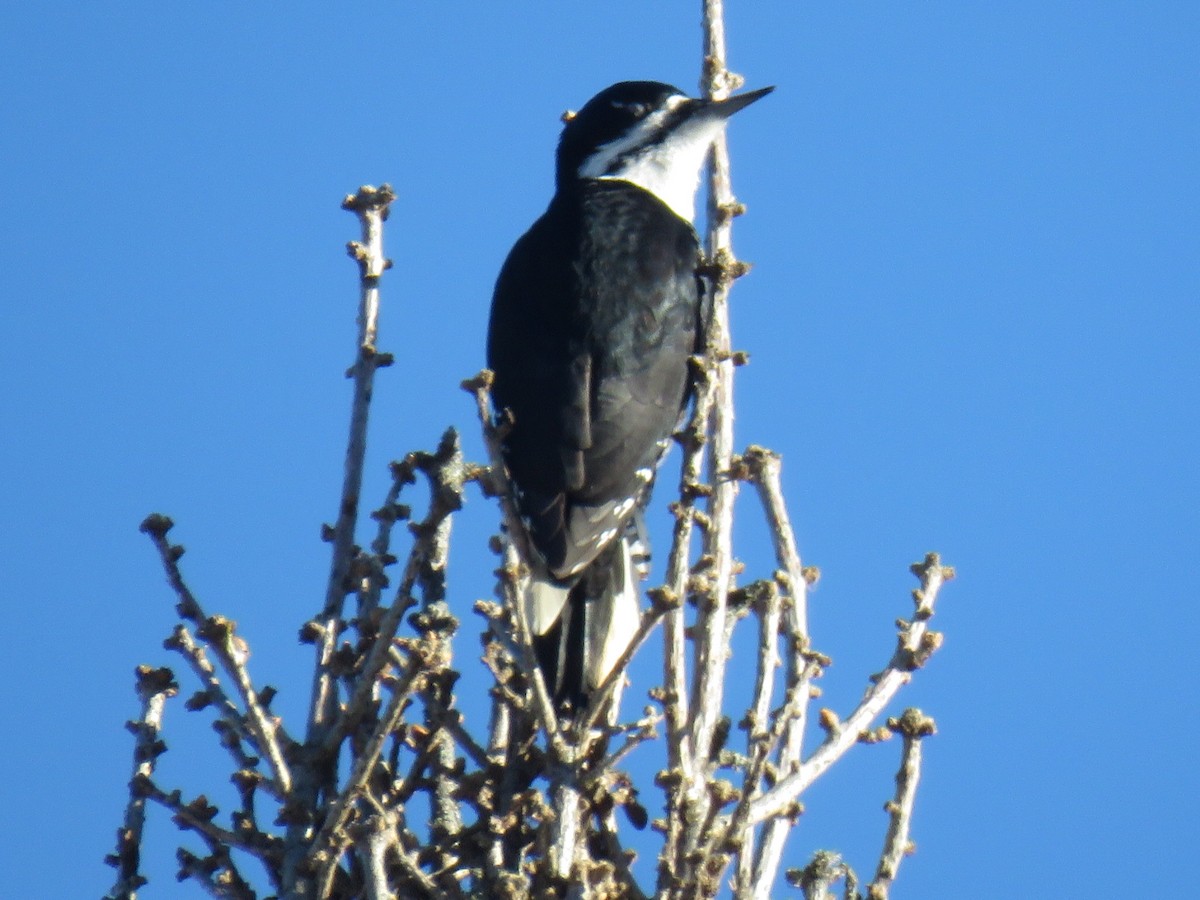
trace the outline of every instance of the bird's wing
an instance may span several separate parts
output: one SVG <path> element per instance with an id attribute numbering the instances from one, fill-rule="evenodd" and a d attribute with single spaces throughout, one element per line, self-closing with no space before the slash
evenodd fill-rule
<path id="1" fill-rule="evenodd" d="M 506 440 L 506 456 L 533 542 L 554 578 L 569 579 L 579 574 L 614 537 L 645 494 L 666 441 L 677 425 L 688 390 L 687 358 L 696 348 L 700 294 L 695 273 L 698 250 L 693 229 L 658 202 L 647 204 L 643 190 L 618 182 L 596 182 L 578 196 L 560 197 L 514 246 L 496 283 L 488 342 L 488 361 L 496 376 L 493 392 L 497 405 L 511 409 L 516 421 Z M 566 215 L 560 204 L 576 204 Z"/>

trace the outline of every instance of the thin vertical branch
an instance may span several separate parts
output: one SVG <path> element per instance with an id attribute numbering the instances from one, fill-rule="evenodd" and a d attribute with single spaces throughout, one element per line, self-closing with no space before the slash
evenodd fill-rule
<path id="1" fill-rule="evenodd" d="M 708 158 L 708 191 L 705 271 L 710 292 L 703 377 L 699 385 L 698 398 L 707 401 L 708 415 L 703 436 L 707 444 L 708 488 L 704 527 L 703 579 L 697 582 L 697 618 L 694 630 L 694 662 L 689 713 L 690 763 L 682 772 L 682 780 L 675 792 L 682 795 L 669 803 L 682 823 L 683 836 L 670 826 L 664 856 L 671 855 L 670 866 L 660 867 L 660 882 L 686 868 L 687 876 L 675 890 L 709 894 L 716 860 L 684 863 L 685 857 L 693 857 L 709 835 L 714 807 L 714 739 L 723 720 L 724 683 L 728 653 L 728 597 L 733 581 L 732 524 L 737 485 L 730 472 L 733 455 L 733 359 L 729 329 L 728 292 L 733 280 L 746 269 L 733 259 L 731 221 L 737 207 L 732 194 L 726 141 L 723 132 L 715 139 Z M 704 65 L 700 88 L 706 98 L 723 99 L 741 80 L 727 71 L 722 0 L 702 0 Z"/>
<path id="2" fill-rule="evenodd" d="M 698 861 L 698 851 L 711 831 L 714 795 L 715 737 L 723 725 L 723 702 L 729 631 L 728 598 L 733 582 L 732 524 L 737 485 L 730 471 L 733 457 L 733 358 L 729 333 L 728 290 L 733 281 L 747 269 L 733 258 L 730 222 L 740 208 L 733 199 L 726 142 L 723 133 L 713 142 L 708 161 L 708 196 L 704 270 L 709 289 L 704 358 L 696 362 L 696 405 L 684 439 L 685 457 L 674 540 L 669 561 L 668 590 L 661 599 L 681 605 L 665 614 L 664 700 L 669 733 L 666 837 L 660 859 L 658 882 L 659 892 L 679 896 L 709 891 L 712 860 Z M 722 0 L 702 0 L 704 67 L 700 86 L 704 97 L 722 100 L 741 80 L 727 70 Z M 690 586 L 686 578 L 691 527 L 696 521 L 704 525 L 702 576 L 694 580 L 698 609 L 694 632 L 692 688 L 687 696 L 682 603 Z M 707 450 L 708 485 L 699 485 L 700 457 Z M 692 506 L 698 496 L 708 497 L 702 517 Z"/>
<path id="3" fill-rule="evenodd" d="M 550 788 L 553 801 L 554 819 L 551 824 L 550 859 L 551 870 L 558 879 L 567 880 L 571 878 L 582 840 L 582 800 L 580 792 L 573 779 L 560 778 Z"/>
<path id="4" fill-rule="evenodd" d="M 692 744 L 688 726 L 690 705 L 687 684 L 685 605 L 688 587 L 692 533 L 697 513 L 695 502 L 704 487 L 700 484 L 711 392 L 701 380 L 697 385 L 693 413 L 687 426 L 680 436 L 684 452 L 679 488 L 680 499 L 673 506 L 675 522 L 664 587 L 650 592 L 651 600 L 664 608 L 663 686 L 661 695 L 667 732 L 666 750 L 668 779 L 666 793 L 665 839 L 660 852 L 657 883 L 659 895 L 679 879 L 684 858 L 683 837 L 686 792 L 679 788 L 690 782 L 693 765 Z M 699 374 L 704 372 L 703 363 L 697 359 L 693 369 Z"/>
<path id="5" fill-rule="evenodd" d="M 400 654 L 393 645 L 395 623 L 380 629 L 372 645 L 360 654 L 365 673 L 358 677 L 388 688 L 392 695 L 387 706 L 369 734 L 363 734 L 347 781 L 339 794 L 329 802 L 322 828 L 308 849 L 309 867 L 319 870 L 318 896 L 324 896 L 332 884 L 338 859 L 353 840 L 346 828 L 361 801 L 371 799 L 369 784 L 387 742 L 393 738 L 413 697 L 422 694 L 427 710 L 435 699 L 439 710 L 449 707 L 449 700 L 430 688 L 431 683 L 445 678 L 451 656 L 449 639 L 458 624 L 445 605 L 445 567 L 448 558 L 451 514 L 461 507 L 464 468 L 457 433 L 451 428 L 444 435 L 436 454 L 414 453 L 407 458 L 415 469 L 423 471 L 429 479 L 431 492 L 428 515 L 421 521 L 410 525 L 414 541 L 398 597 L 383 618 L 395 617 L 396 611 L 410 608 L 409 595 L 418 582 L 423 596 L 423 610 L 413 619 L 420 639 L 405 641 L 406 654 Z M 329 736 L 344 736 L 358 723 L 358 706 L 350 706 L 344 711 Z M 453 761 L 453 735 L 434 728 L 431 741 L 449 742 Z M 384 677 L 380 655 L 398 665 L 394 678 Z M 336 755 L 337 745 L 323 747 L 325 754 Z"/>
<path id="6" fill-rule="evenodd" d="M 807 640 L 807 590 L 808 576 L 802 565 L 781 484 L 781 457 L 772 451 L 752 444 L 741 458 L 758 493 L 765 512 L 774 547 L 776 560 L 785 579 L 784 586 L 792 599 L 789 614 L 793 631 Z"/>
<path id="7" fill-rule="evenodd" d="M 136 669 L 136 690 L 143 707 L 139 718 L 126 724 L 135 737 L 130 795 L 122 827 L 118 831 L 116 852 L 105 859 L 118 871 L 117 879 L 105 900 L 133 900 L 138 889 L 147 882 L 140 872 L 140 857 L 142 834 L 144 829 L 146 796 L 140 785 L 153 776 L 157 757 L 167 750 L 160 736 L 166 700 L 178 693 L 179 689 L 170 668 L 153 668 L 143 665 Z"/>
<path id="8" fill-rule="evenodd" d="M 784 499 L 781 482 L 781 458 L 763 447 L 751 446 L 741 458 L 761 500 L 774 543 L 776 560 L 780 568 L 776 579 L 782 581 L 790 600 L 787 606 L 789 645 L 787 660 L 789 691 L 797 702 L 786 722 L 783 748 L 778 760 L 777 777 L 787 777 L 798 767 L 802 756 L 804 732 L 807 726 L 810 697 L 809 683 L 813 667 L 806 656 L 809 646 L 807 614 L 807 591 L 809 576 L 803 568 Z M 756 848 L 748 839 L 743 845 L 743 862 L 753 857 L 753 873 L 749 882 L 749 896 L 755 900 L 770 900 L 787 835 L 791 827 L 790 817 L 780 815 L 766 823 Z"/>
<path id="9" fill-rule="evenodd" d="M 733 453 L 733 366 L 729 328 L 728 289 L 738 273 L 732 250 L 731 210 L 735 209 L 726 139 L 723 132 L 713 141 L 708 164 L 708 220 L 706 247 L 713 301 L 707 328 L 707 361 L 711 368 L 713 399 L 709 438 L 708 468 L 712 487 L 708 502 L 705 553 L 709 560 L 708 597 L 701 604 L 695 678 L 692 742 L 697 759 L 706 761 L 711 750 L 713 731 L 721 714 L 726 653 L 725 626 L 728 593 L 732 582 L 732 519 L 737 482 L 728 476 Z M 702 85 L 704 97 L 722 100 L 736 81 L 725 67 L 726 55 L 722 0 L 704 0 L 704 48 L 705 70 Z"/>
<path id="10" fill-rule="evenodd" d="M 754 604 L 759 626 L 759 649 L 756 670 L 756 681 L 753 700 L 745 721 L 750 758 L 742 788 L 742 805 L 757 789 L 759 779 L 771 749 L 769 725 L 769 712 L 779 664 L 779 639 L 782 599 L 777 583 L 767 581 L 765 595 L 756 597 Z M 736 892 L 740 893 L 742 888 L 753 880 L 754 854 L 750 851 L 754 843 L 755 829 L 753 825 L 743 827 L 735 814 L 735 838 L 741 848 L 737 859 Z"/>
<path id="11" fill-rule="evenodd" d="M 296 779 L 295 799 L 289 812 L 283 883 L 289 897 L 311 897 L 315 887 L 309 871 L 301 871 L 321 791 L 331 791 L 337 768 L 333 760 L 315 758 L 335 720 L 338 708 L 337 681 L 331 667 L 342 620 L 345 597 L 351 588 L 349 577 L 356 552 L 354 544 L 366 447 L 368 416 L 376 369 L 391 364 L 391 355 L 380 354 L 376 348 L 380 302 L 379 279 L 390 264 L 383 253 L 383 223 L 395 195 L 386 183 L 378 189 L 366 185 L 344 200 L 343 208 L 355 212 L 361 223 L 362 242 L 351 242 L 347 249 L 360 268 L 360 296 L 356 358 L 349 374 L 353 379 L 351 417 L 338 515 L 332 531 L 332 560 L 322 611 L 309 630 L 318 647 L 306 735 L 307 763 Z"/>
<path id="12" fill-rule="evenodd" d="M 348 839 L 344 828 L 382 753 L 386 742 L 398 727 L 411 697 L 420 687 L 427 675 L 426 667 L 429 661 L 424 655 L 428 651 L 423 647 L 410 659 L 407 669 L 399 674 L 392 688 L 392 696 L 375 729 L 356 759 L 343 789 L 330 805 L 323 826 L 308 848 L 309 867 L 321 873 L 317 896 L 325 897 L 333 880 L 335 867 Z"/>
<path id="13" fill-rule="evenodd" d="M 429 550 L 423 554 L 418 572 L 422 593 L 422 610 L 415 618 L 415 627 L 434 647 L 432 670 L 421 691 L 434 762 L 429 826 L 431 842 L 442 849 L 459 835 L 463 825 L 456 794 L 456 748 L 453 733 L 442 725 L 458 714 L 451 709 L 454 703 L 453 688 L 458 676 L 450 668 L 452 657 L 452 639 L 459 625 L 447 602 L 447 573 L 452 522 L 449 512 L 461 508 L 465 472 L 457 432 L 450 428 L 443 438 L 438 454 L 438 464 L 432 459 L 425 460 L 422 467 L 430 482 L 432 494 L 431 512 L 426 520 L 411 528 L 428 542 Z M 439 868 L 452 865 L 444 853 Z"/>
<path id="14" fill-rule="evenodd" d="M 348 582 L 355 551 L 354 544 L 366 447 L 368 417 L 377 367 L 390 364 L 390 356 L 379 354 L 376 346 L 380 300 L 379 279 L 390 263 L 383 254 L 383 226 L 390 204 L 396 197 L 386 183 L 378 190 L 366 185 L 343 202 L 343 207 L 359 216 L 363 241 L 349 243 L 348 251 L 360 266 L 360 297 L 356 359 L 349 373 L 353 380 L 352 406 L 342 488 L 337 517 L 332 533 L 332 557 L 323 610 L 318 627 L 320 652 L 310 716 L 310 731 L 328 726 L 336 706 L 335 683 L 328 670 L 328 663 L 336 640 L 345 598 L 351 587 Z"/>
<path id="15" fill-rule="evenodd" d="M 363 862 L 365 887 L 368 900 L 393 900 L 394 895 L 390 889 L 386 863 L 389 852 L 398 852 L 394 830 L 384 821 L 382 816 L 375 816 L 363 827 L 367 834 L 359 842 L 359 855 Z"/>
<path id="16" fill-rule="evenodd" d="M 875 876 L 868 889 L 868 900 L 887 900 L 890 888 L 896 877 L 902 859 L 912 851 L 913 846 L 910 840 L 911 823 L 922 760 L 922 739 L 936 733 L 934 719 L 924 716 L 919 709 L 909 708 L 899 717 L 888 720 L 887 726 L 891 731 L 903 737 L 902 763 L 896 777 L 896 792 L 885 808 L 889 814 L 889 827 Z"/>

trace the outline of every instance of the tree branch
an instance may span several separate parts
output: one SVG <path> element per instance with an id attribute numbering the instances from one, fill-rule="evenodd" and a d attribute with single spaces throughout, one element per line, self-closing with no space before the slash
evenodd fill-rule
<path id="1" fill-rule="evenodd" d="M 247 666 L 249 650 L 230 619 L 206 615 L 179 573 L 183 548 L 167 541 L 170 519 L 151 515 L 141 527 L 154 540 L 184 621 L 166 645 L 181 654 L 202 684 L 188 709 L 213 705 L 222 745 L 232 754 L 241 805 L 225 828 L 204 796 L 186 804 L 153 782 L 163 701 L 177 690 L 168 670 L 139 669 L 134 778 L 116 852 L 107 858 L 120 874 L 109 897 L 130 900 L 142 882 L 137 866 L 147 798 L 161 805 L 208 846 L 207 857 L 180 849 L 180 873 L 216 897 L 254 897 L 235 865 L 234 849 L 260 859 L 277 894 L 289 900 L 363 897 L 642 898 L 618 826 L 618 807 L 639 830 L 648 819 L 633 781 L 619 767 L 665 723 L 667 767 L 655 779 L 666 795 L 656 896 L 676 900 L 716 897 L 733 862 L 735 898 L 770 898 L 788 835 L 797 820 L 802 793 L 857 742 L 878 740 L 889 732 L 869 727 L 941 642 L 928 625 L 940 588 L 954 573 L 933 553 L 912 569 L 920 580 L 912 621 L 900 622 L 897 649 L 845 721 L 822 709 L 825 740 L 804 760 L 804 738 L 817 678 L 830 661 L 811 648 L 806 593 L 817 572 L 803 567 L 783 495 L 780 456 L 756 445 L 734 456 L 733 376 L 746 355 L 731 350 L 728 290 L 750 268 L 733 256 L 730 222 L 744 210 L 732 193 L 727 147 L 723 134 L 710 149 L 704 259 L 698 274 L 707 280 L 704 353 L 690 359 L 694 400 L 687 423 L 675 437 L 683 451 L 667 569 L 627 648 L 583 711 L 561 718 L 536 658 L 526 607 L 532 569 L 539 561 L 519 512 L 501 447 L 512 414 L 492 408 L 488 370 L 462 384 L 474 397 L 489 463 L 466 464 L 452 429 L 433 453 L 411 453 L 395 464 L 369 551 L 354 545 L 375 371 L 393 361 L 377 350 L 384 221 L 394 196 L 389 187 L 363 187 L 343 205 L 359 217 L 363 237 L 348 247 L 359 265 L 360 289 L 350 422 L 337 518 L 322 534 L 333 547 L 321 610 L 300 633 L 317 648 L 303 745 L 292 741 L 270 709 L 272 689 L 256 690 Z M 474 604 L 486 621 L 483 662 L 494 678 L 487 746 L 468 729 L 457 707 L 452 652 L 458 626 L 446 591 L 451 515 L 461 507 L 466 480 L 499 501 L 503 535 L 489 544 L 500 555 L 495 601 Z M 889 827 L 869 897 L 886 899 L 908 842 L 923 739 L 934 724 L 911 709 L 887 725 L 905 741 Z M 772 573 L 742 582 L 733 544 L 734 504 L 741 480 L 754 484 L 776 556 Z M 663 681 L 639 720 L 620 724 L 617 707 L 631 661 L 661 620 L 664 640 Z M 704 0 L 703 95 L 723 99 L 743 82 L 727 68 L 722 0 Z M 729 668 L 729 647 L 740 622 L 754 615 L 758 642 L 751 698 L 742 718 L 745 746 L 730 740 L 736 716 L 725 689 L 750 673 Z M 854 872 L 834 854 L 819 853 L 805 870 L 787 875 L 810 898 L 826 898 L 841 879 L 847 900 L 859 900 Z M 419 471 L 429 480 L 430 500 L 426 518 L 408 524 L 410 551 L 392 550 L 396 524 L 412 516 L 399 496 Z M 279 803 L 276 835 L 260 829 L 254 800 L 259 786 Z M 390 605 L 381 605 L 389 570 L 406 559 Z M 356 617 L 344 610 L 350 593 L 358 595 Z"/>
<path id="2" fill-rule="evenodd" d="M 912 852 L 914 847 L 909 838 L 916 793 L 920 777 L 922 738 L 936 733 L 936 723 L 917 709 L 909 707 L 900 717 L 889 719 L 887 728 L 903 737 L 902 763 L 896 777 L 896 796 L 884 806 L 889 814 L 889 827 L 875 876 L 868 890 L 868 900 L 886 900 L 903 858 Z"/>
<path id="3" fill-rule="evenodd" d="M 366 185 L 344 200 L 343 208 L 355 213 L 360 221 L 363 241 L 349 243 L 348 250 L 360 268 L 360 296 L 356 358 L 350 372 L 354 384 L 342 489 L 332 536 L 331 567 L 322 611 L 312 627 L 318 648 L 305 743 L 311 752 L 323 745 L 337 715 L 337 678 L 331 669 L 346 594 L 350 591 L 349 576 L 356 553 L 354 542 L 366 446 L 368 416 L 376 369 L 392 363 L 391 355 L 378 353 L 376 346 L 379 314 L 379 279 L 390 264 L 383 253 L 383 223 L 395 195 L 386 183 L 378 189 Z M 298 867 L 307 854 L 305 843 L 310 836 L 320 790 L 331 790 L 337 767 L 310 759 L 297 783 L 293 817 L 288 827 L 284 882 L 290 897 L 308 897 L 313 887 Z"/>
<path id="4" fill-rule="evenodd" d="M 118 830 L 116 852 L 106 857 L 106 862 L 117 869 L 117 879 L 105 900 L 133 900 L 138 889 L 148 882 L 140 873 L 140 852 L 145 819 L 145 793 L 138 789 L 141 781 L 152 777 L 158 756 L 167 750 L 160 736 L 166 700 L 178 693 L 179 688 L 170 669 L 141 665 L 136 670 L 136 690 L 143 707 L 139 719 L 127 722 L 127 727 L 134 735 L 133 772 L 123 826 Z"/>
<path id="5" fill-rule="evenodd" d="M 941 565 L 938 555 L 931 552 L 922 563 L 914 564 L 912 570 L 921 581 L 922 587 L 913 593 L 916 610 L 912 621 L 902 623 L 897 651 L 883 672 L 873 678 L 874 682 L 858 706 L 844 722 L 830 717 L 827 739 L 798 770 L 780 781 L 751 804 L 750 821 L 756 823 L 782 813 L 786 807 L 854 745 L 904 684 L 911 680 L 911 673 L 922 665 L 941 643 L 941 635 L 928 630 L 927 622 L 932 615 L 938 592 L 946 580 L 953 578 L 953 569 Z"/>

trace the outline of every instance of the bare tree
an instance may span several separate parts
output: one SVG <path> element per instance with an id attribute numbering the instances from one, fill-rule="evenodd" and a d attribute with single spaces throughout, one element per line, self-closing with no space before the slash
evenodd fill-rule
<path id="1" fill-rule="evenodd" d="M 913 708 L 877 724 L 898 692 L 941 643 L 929 624 L 940 589 L 954 573 L 932 553 L 911 568 L 919 583 L 911 616 L 899 622 L 897 646 L 848 715 L 818 710 L 819 744 L 806 747 L 816 681 L 831 661 L 813 647 L 806 616 L 807 590 L 818 574 L 801 562 L 782 493 L 779 455 L 759 446 L 734 451 L 732 381 L 744 355 L 732 350 L 727 310 L 730 287 L 748 269 L 732 253 L 731 221 L 743 211 L 732 192 L 724 137 L 711 149 L 705 268 L 714 297 L 705 353 L 693 359 L 696 401 L 677 440 L 682 449 L 671 543 L 662 584 L 652 589 L 632 644 L 581 715 L 560 719 L 535 658 L 520 592 L 527 590 L 529 547 L 499 450 L 506 419 L 491 407 L 486 370 L 463 384 L 474 398 L 490 459 L 484 464 L 465 461 L 452 429 L 433 452 L 412 452 L 391 466 L 391 489 L 371 515 L 373 535 L 362 547 L 360 500 L 369 411 L 376 372 L 393 361 L 378 349 L 384 225 L 393 191 L 364 187 L 343 203 L 362 223 L 362 239 L 350 245 L 361 283 L 353 399 L 342 493 L 336 522 L 325 530 L 333 555 L 323 606 L 301 631 L 316 650 L 311 701 L 301 737 L 270 710 L 274 689 L 257 686 L 248 668 L 248 647 L 229 619 L 205 612 L 184 579 L 170 518 L 152 514 L 141 527 L 154 543 L 178 602 L 180 622 L 166 642 L 200 686 L 184 706 L 212 716 L 241 802 L 225 816 L 203 796 L 188 800 L 156 779 L 165 704 L 180 688 L 168 668 L 138 667 L 133 778 L 112 864 L 118 873 L 110 898 L 132 898 L 143 884 L 139 852 L 148 806 L 164 808 L 194 843 L 178 850 L 179 874 L 217 897 L 254 898 L 256 882 L 287 898 L 434 897 L 702 898 L 715 896 L 727 880 L 738 898 L 768 898 L 776 891 L 785 843 L 799 816 L 804 791 L 855 745 L 901 736 L 902 750 L 880 858 L 865 896 L 885 898 L 907 851 L 923 738 L 935 732 L 933 721 Z M 490 548 L 501 556 L 496 600 L 476 602 L 486 664 L 461 672 L 452 664 L 460 622 L 447 601 L 446 568 L 452 520 L 470 484 L 497 500 L 504 527 Z M 754 489 L 771 534 L 776 568 L 756 578 L 741 577 L 732 542 L 734 500 L 742 484 Z M 663 630 L 663 676 L 639 714 L 623 720 L 618 706 L 630 661 L 655 629 Z M 742 83 L 726 66 L 722 3 L 705 0 L 702 91 L 721 98 Z M 808 898 L 827 898 L 839 880 L 845 898 L 860 897 L 858 877 L 836 854 L 822 852 L 785 878 Z M 729 641 L 737 628 L 754 628 L 758 641 L 751 703 L 734 718 L 726 696 Z M 664 812 L 652 822 L 625 764 L 648 741 L 663 741 L 667 763 L 655 780 Z M 652 888 L 634 880 L 629 832 L 649 825 L 659 835 L 657 877 Z M 490 684 L 491 712 L 487 724 L 466 722 L 454 694 L 460 676 Z M 400 498 L 419 476 L 429 484 L 428 506 L 418 519 Z"/>

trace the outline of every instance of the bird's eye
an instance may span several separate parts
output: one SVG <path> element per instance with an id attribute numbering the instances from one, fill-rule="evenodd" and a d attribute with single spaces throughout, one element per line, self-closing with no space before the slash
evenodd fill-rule
<path id="1" fill-rule="evenodd" d="M 650 105 L 639 102 L 624 102 L 615 100 L 611 102 L 614 108 L 624 110 L 630 114 L 635 118 L 639 119 L 645 116 L 650 110 Z"/>

